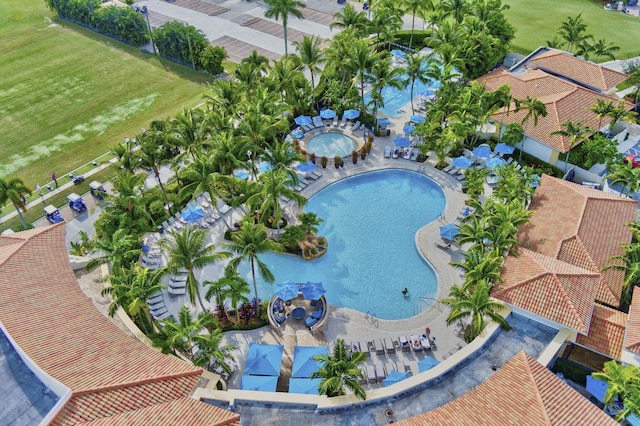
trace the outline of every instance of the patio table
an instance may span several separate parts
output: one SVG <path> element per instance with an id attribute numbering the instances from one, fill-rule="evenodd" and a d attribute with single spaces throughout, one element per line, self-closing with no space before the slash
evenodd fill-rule
<path id="1" fill-rule="evenodd" d="M 291 315 L 294 319 L 299 320 L 303 319 L 306 315 L 306 310 L 302 307 L 298 307 L 294 309 L 293 310 L 291 314 Z"/>

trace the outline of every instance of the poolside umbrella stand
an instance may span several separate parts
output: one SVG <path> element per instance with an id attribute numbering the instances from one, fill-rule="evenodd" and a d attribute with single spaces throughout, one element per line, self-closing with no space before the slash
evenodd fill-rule
<path id="1" fill-rule="evenodd" d="M 325 109 L 321 111 L 320 112 L 320 117 L 323 119 L 331 119 L 335 118 L 336 114 L 336 113 L 334 110 L 330 109 Z"/>
<path id="2" fill-rule="evenodd" d="M 489 147 L 485 145 L 481 145 L 473 149 L 473 151 L 472 151 L 474 155 L 480 158 L 486 158 L 490 157 L 491 153 L 491 151 Z"/>
<path id="3" fill-rule="evenodd" d="M 182 217 L 184 221 L 191 223 L 197 222 L 202 219 L 204 215 L 203 212 L 202 208 L 196 208 L 190 207 L 185 211 L 183 212 Z"/>
<path id="4" fill-rule="evenodd" d="M 440 227 L 440 234 L 441 238 L 451 241 L 453 241 L 457 235 L 459 231 L 459 227 L 456 226 L 452 224 L 447 224 L 445 225 Z"/>
<path id="5" fill-rule="evenodd" d="M 472 163 L 471 160 L 466 157 L 462 156 L 453 159 L 451 164 L 456 167 L 462 169 L 470 167 Z"/>
<path id="6" fill-rule="evenodd" d="M 350 109 L 349 109 L 344 111 L 343 116 L 349 120 L 352 120 L 357 118 L 360 116 L 360 112 L 358 110 Z"/>
<path id="7" fill-rule="evenodd" d="M 414 115 L 410 117 L 410 122 L 418 124 L 420 124 L 426 121 L 426 117 L 422 115 Z"/>
<path id="8" fill-rule="evenodd" d="M 493 168 L 502 167 L 507 163 L 505 161 L 497 157 L 493 158 L 491 158 L 486 162 L 486 166 L 489 168 Z"/>
<path id="9" fill-rule="evenodd" d="M 412 134 L 416 127 L 415 125 L 408 125 L 403 127 L 403 132 L 408 135 Z"/>
<path id="10" fill-rule="evenodd" d="M 500 155 L 508 155 L 513 153 L 515 149 L 516 148 L 512 146 L 507 144 L 502 143 L 498 143 L 494 148 L 494 152 Z"/>
<path id="11" fill-rule="evenodd" d="M 316 395 L 320 394 L 318 389 L 319 385 L 322 381 L 322 379 L 300 378 L 294 378 L 292 377 L 289 382 L 289 393 L 305 394 Z"/>
<path id="12" fill-rule="evenodd" d="M 298 297 L 299 285 L 290 281 L 286 281 L 278 284 L 274 295 L 285 301 L 293 299 Z"/>
<path id="13" fill-rule="evenodd" d="M 308 125 L 312 123 L 312 121 L 311 117 L 303 115 L 301 116 L 295 117 L 295 119 L 294 120 L 297 125 L 302 126 Z"/>
<path id="14" fill-rule="evenodd" d="M 329 351 L 329 348 L 325 346 L 294 346 L 294 354 L 291 375 L 292 378 L 310 378 L 312 374 L 320 369 L 321 365 L 320 363 L 314 360 L 314 357 L 321 355 L 328 355 Z"/>
<path id="15" fill-rule="evenodd" d="M 241 390 L 264 391 L 275 392 L 277 387 L 278 376 L 263 376 L 247 375 L 243 375 L 241 382 Z"/>
<path id="16" fill-rule="evenodd" d="M 420 361 L 418 363 L 419 372 L 423 372 L 428 370 L 434 367 L 440 363 L 440 362 L 433 357 L 431 356 L 427 356 L 427 357 Z"/>
<path id="17" fill-rule="evenodd" d="M 300 291 L 306 300 L 317 300 L 326 293 L 326 291 L 321 283 L 308 282 L 300 288 Z"/>
<path id="18" fill-rule="evenodd" d="M 248 352 L 244 374 L 249 375 L 274 376 L 279 376 L 284 346 L 280 345 L 272 345 L 251 343 Z"/>
<path id="19" fill-rule="evenodd" d="M 406 137 L 396 137 L 393 142 L 394 142 L 394 146 L 404 148 L 404 147 L 408 147 L 411 143 L 410 139 Z"/>
<path id="20" fill-rule="evenodd" d="M 305 161 L 307 162 L 301 163 L 296 167 L 298 171 L 302 172 L 303 173 L 308 173 L 312 171 L 316 168 L 316 166 L 313 162 L 309 161 Z"/>
<path id="21" fill-rule="evenodd" d="M 400 372 L 393 370 L 383 381 L 384 386 L 389 386 L 393 384 L 397 383 L 411 376 L 408 372 Z"/>

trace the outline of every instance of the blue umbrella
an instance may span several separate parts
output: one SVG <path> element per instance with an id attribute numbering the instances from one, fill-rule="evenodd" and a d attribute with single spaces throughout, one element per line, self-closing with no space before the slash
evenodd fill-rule
<path id="1" fill-rule="evenodd" d="M 453 159 L 451 164 L 456 167 L 459 168 L 467 168 L 471 166 L 472 162 L 471 160 L 466 157 L 462 156 Z"/>
<path id="2" fill-rule="evenodd" d="M 258 170 L 261 173 L 267 172 L 273 169 L 273 166 L 268 162 L 264 162 L 259 165 Z"/>
<path id="3" fill-rule="evenodd" d="M 334 110 L 330 109 L 325 109 L 320 112 L 321 119 L 332 119 L 336 116 L 336 112 Z"/>
<path id="4" fill-rule="evenodd" d="M 431 356 L 427 356 L 427 357 L 420 361 L 418 363 L 419 372 L 427 371 L 428 370 L 434 367 L 440 363 L 440 362 L 433 357 Z"/>
<path id="5" fill-rule="evenodd" d="M 456 226 L 452 224 L 447 224 L 445 225 L 440 227 L 440 236 L 445 239 L 452 241 L 455 238 L 459 231 L 459 227 Z"/>
<path id="6" fill-rule="evenodd" d="M 626 421 L 632 425 L 633 426 L 640 426 L 640 417 L 635 415 L 636 414 L 629 414 L 631 415 L 627 416 Z"/>
<path id="7" fill-rule="evenodd" d="M 416 126 L 414 125 L 408 125 L 403 128 L 403 132 L 406 134 L 411 134 L 416 128 Z"/>
<path id="8" fill-rule="evenodd" d="M 295 123 L 301 126 L 303 126 L 308 125 L 312 123 L 312 121 L 311 117 L 303 115 L 301 116 L 299 116 L 294 119 Z"/>
<path id="9" fill-rule="evenodd" d="M 248 172 L 245 170 L 238 170 L 234 172 L 234 176 L 237 178 L 246 180 L 247 178 L 248 180 Z"/>
<path id="10" fill-rule="evenodd" d="M 486 162 L 486 166 L 490 168 L 492 168 L 503 167 L 506 163 L 505 161 L 497 157 L 493 157 L 495 158 L 491 158 Z"/>
<path id="11" fill-rule="evenodd" d="M 307 173 L 313 171 L 316 167 L 316 166 L 313 162 L 309 161 L 308 161 L 304 163 L 301 163 L 296 167 L 298 171 L 302 172 L 303 173 Z"/>
<path id="12" fill-rule="evenodd" d="M 422 115 L 414 115 L 410 117 L 410 121 L 417 124 L 424 123 L 422 122 L 426 121 L 426 117 Z"/>
<path id="13" fill-rule="evenodd" d="M 343 116 L 348 119 L 350 120 L 355 119 L 359 117 L 360 113 L 358 110 L 350 109 L 349 109 L 345 111 L 344 112 Z"/>
<path id="14" fill-rule="evenodd" d="M 476 156 L 480 158 L 486 158 L 490 157 L 491 153 L 491 151 L 489 147 L 484 145 L 481 145 L 481 146 L 474 148 L 472 152 Z"/>
<path id="15" fill-rule="evenodd" d="M 401 136 L 394 138 L 394 145 L 397 147 L 408 147 L 411 143 L 410 139 L 406 137 L 399 137 Z"/>
<path id="16" fill-rule="evenodd" d="M 289 393 L 305 394 L 318 395 L 319 393 L 318 387 L 322 380 L 323 379 L 299 378 L 291 378 L 289 382 Z"/>
<path id="17" fill-rule="evenodd" d="M 586 378 L 586 390 L 599 400 L 599 401 L 604 403 L 604 398 L 608 387 L 607 383 L 594 378 L 589 374 Z"/>
<path id="18" fill-rule="evenodd" d="M 301 293 L 306 300 L 316 300 L 326 293 L 326 291 L 321 283 L 308 282 L 300 288 Z"/>
<path id="19" fill-rule="evenodd" d="M 391 124 L 390 119 L 386 118 L 382 118 L 378 120 L 378 125 L 382 127 L 385 127 Z"/>
<path id="20" fill-rule="evenodd" d="M 188 207 L 186 211 L 183 212 L 182 217 L 184 221 L 192 223 L 197 222 L 202 219 L 204 215 L 203 212 L 202 208 L 196 207 L 197 208 L 189 207 Z"/>
<path id="21" fill-rule="evenodd" d="M 294 346 L 294 355 L 291 373 L 291 378 L 310 378 L 312 374 L 320 369 L 321 364 L 313 359 L 315 356 L 322 355 L 328 355 L 329 348 L 324 346 Z"/>
<path id="22" fill-rule="evenodd" d="M 293 138 L 300 139 L 304 137 L 304 132 L 300 130 L 296 129 L 291 132 L 291 135 Z"/>
<path id="23" fill-rule="evenodd" d="M 403 58 L 407 56 L 406 55 L 404 51 L 398 49 L 394 49 L 390 51 L 391 55 Z"/>
<path id="24" fill-rule="evenodd" d="M 290 281 L 285 281 L 287 282 L 279 283 L 274 294 L 283 300 L 290 300 L 298 297 L 299 285 Z"/>
<path id="25" fill-rule="evenodd" d="M 280 368 L 284 346 L 280 345 L 272 345 L 251 343 L 248 352 L 244 374 L 249 375 L 276 376 L 280 376 Z"/>
<path id="26" fill-rule="evenodd" d="M 241 390 L 264 391 L 275 392 L 276 390 L 278 380 L 278 376 L 263 376 L 243 375 L 241 382 Z"/>
<path id="27" fill-rule="evenodd" d="M 410 374 L 407 372 L 400 372 L 393 370 L 383 381 L 384 386 L 389 386 L 410 377 Z"/>
<path id="28" fill-rule="evenodd" d="M 501 155 L 508 155 L 513 153 L 515 149 L 513 146 L 502 143 L 498 143 L 494 149 L 494 153 L 495 152 Z"/>

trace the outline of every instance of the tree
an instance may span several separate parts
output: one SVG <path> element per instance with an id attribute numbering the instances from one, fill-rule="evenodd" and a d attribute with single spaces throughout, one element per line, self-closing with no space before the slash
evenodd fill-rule
<path id="1" fill-rule="evenodd" d="M 562 22 L 561 26 L 558 30 L 558 34 L 562 40 L 566 42 L 568 51 L 573 53 L 573 47 L 579 47 L 589 39 L 594 37 L 586 34 L 586 30 L 587 26 L 582 19 L 581 13 L 573 18 L 568 16 L 567 21 Z"/>
<path id="2" fill-rule="evenodd" d="M 533 118 L 534 127 L 537 127 L 539 116 L 546 117 L 547 113 L 546 107 L 544 103 L 538 99 L 527 95 L 524 101 L 520 101 L 516 100 L 516 112 L 524 109 L 526 112 L 520 123 L 525 125 L 524 134 L 519 156 L 520 161 L 522 157 L 522 152 L 524 149 L 524 144 L 527 136 L 526 135 L 530 119 Z"/>
<path id="3" fill-rule="evenodd" d="M 246 295 L 250 293 L 249 283 L 242 278 L 234 268 L 227 267 L 223 277 L 214 282 L 208 281 L 204 284 L 209 286 L 204 298 L 209 301 L 215 297 L 217 305 L 225 309 L 224 301 L 227 297 L 230 301 L 231 307 L 236 311 L 236 322 L 240 323 L 239 312 L 239 308 L 240 304 L 249 302 L 249 300 Z"/>
<path id="4" fill-rule="evenodd" d="M 367 27 L 369 22 L 364 12 L 355 10 L 355 9 L 351 4 L 347 4 L 342 10 L 335 13 L 334 15 L 334 20 L 330 25 L 330 29 L 338 28 L 343 30 L 347 30 L 351 29 L 358 39 L 367 35 Z"/>
<path id="5" fill-rule="evenodd" d="M 373 17 L 369 23 L 369 31 L 376 34 L 376 42 L 379 48 L 381 47 L 381 43 L 385 43 L 393 41 L 395 34 L 402 28 L 402 21 L 400 17 L 393 9 L 387 6 L 377 5 Z"/>
<path id="6" fill-rule="evenodd" d="M 298 18 L 302 18 L 302 12 L 297 8 L 303 8 L 307 6 L 300 0 L 264 0 L 268 7 L 264 17 L 270 18 L 274 18 L 276 21 L 282 18 L 284 36 L 285 52 L 285 57 L 288 53 L 287 30 L 287 24 L 289 15 L 292 15 Z"/>
<path id="7" fill-rule="evenodd" d="M 137 262 L 141 252 L 141 245 L 140 238 L 130 233 L 128 229 L 124 228 L 119 228 L 114 233 L 106 235 L 101 238 L 96 238 L 94 244 L 94 253 L 100 254 L 91 260 L 86 267 L 87 270 L 91 270 L 97 266 L 109 262 L 111 263 L 111 269 L 130 268 Z"/>
<path id="8" fill-rule="evenodd" d="M 599 132 L 602 128 L 602 122 L 603 118 L 610 115 L 614 108 L 613 102 L 610 100 L 605 100 L 599 97 L 596 104 L 590 106 L 589 110 L 595 113 L 599 120 L 597 129 Z"/>
<path id="9" fill-rule="evenodd" d="M 460 268 L 465 272 L 465 288 L 473 286 L 477 281 L 484 280 L 490 285 L 496 284 L 502 282 L 501 274 L 501 270 L 504 258 L 498 250 L 494 249 L 487 252 L 481 252 L 477 250 L 470 251 L 464 254 L 464 260 L 461 262 L 451 262 L 452 266 Z"/>
<path id="10" fill-rule="evenodd" d="M 416 81 L 426 84 L 430 82 L 429 78 L 424 74 L 425 62 L 425 57 L 419 52 L 414 53 L 409 53 L 406 58 L 406 65 L 404 71 L 406 77 L 403 82 L 405 87 L 410 85 L 410 97 L 411 101 L 412 115 L 415 114 L 413 98 L 414 92 L 414 86 Z"/>
<path id="11" fill-rule="evenodd" d="M 346 388 L 350 390 L 360 399 L 366 400 L 366 394 L 358 382 L 364 377 L 360 367 L 366 361 L 366 357 L 365 353 L 359 351 L 349 352 L 348 348 L 343 339 L 337 339 L 333 346 L 331 355 L 319 355 L 314 357 L 314 360 L 322 365 L 319 370 L 312 373 L 311 377 L 322 379 L 318 387 L 319 392 L 329 397 L 341 396 L 346 394 Z"/>
<path id="12" fill-rule="evenodd" d="M 625 162 L 627 163 L 611 165 L 612 171 L 602 179 L 611 180 L 610 187 L 619 183 L 622 184 L 623 190 L 621 191 L 621 195 L 634 193 L 640 189 L 640 168 L 634 168 L 631 162 Z"/>
<path id="13" fill-rule="evenodd" d="M 366 73 L 370 71 L 371 68 L 379 57 L 374 54 L 371 49 L 367 40 L 357 40 L 354 45 L 353 55 L 350 59 L 352 68 L 357 70 L 358 80 L 361 85 L 361 111 L 364 115 L 365 110 L 364 93 L 365 77 Z"/>
<path id="14" fill-rule="evenodd" d="M 209 126 L 203 111 L 197 108 L 189 108 L 183 107 L 182 111 L 173 118 L 172 123 L 174 129 L 179 136 L 180 143 L 184 150 L 183 154 L 181 154 L 181 158 L 188 154 L 194 159 L 196 155 L 200 150 L 204 142 L 209 138 L 211 130 Z"/>
<path id="15" fill-rule="evenodd" d="M 401 89 L 405 87 L 404 82 L 400 79 L 404 70 L 399 67 L 391 67 L 391 59 L 387 56 L 383 56 L 374 61 L 370 71 L 370 76 L 372 83 L 371 98 L 374 106 L 373 110 L 374 120 L 376 124 L 376 132 L 377 130 L 377 112 L 380 107 L 384 107 L 384 98 L 382 95 L 382 90 L 386 87 L 392 87 L 397 89 Z"/>
<path id="16" fill-rule="evenodd" d="M 636 116 L 635 112 L 629 111 L 627 109 L 624 100 L 621 100 L 618 105 L 613 108 L 609 113 L 608 116 L 611 117 L 611 121 L 608 127 L 608 133 L 611 135 L 616 124 L 620 121 L 632 121 L 635 116 Z"/>
<path id="17" fill-rule="evenodd" d="M 258 256 L 267 252 L 283 252 L 282 245 L 268 238 L 266 227 L 261 224 L 257 224 L 247 217 L 239 223 L 241 228 L 231 234 L 232 242 L 226 245 L 236 255 L 229 263 L 229 267 L 236 269 L 241 260 L 248 260 L 250 264 L 255 297 L 256 301 L 256 317 L 259 318 L 260 314 L 260 305 L 256 277 L 256 264 L 262 278 L 267 282 L 272 283 L 275 279 L 272 273 L 264 262 Z"/>
<path id="18" fill-rule="evenodd" d="M 402 0 L 402 4 L 404 7 L 405 12 L 409 12 L 412 16 L 412 20 L 411 33 L 409 44 L 409 48 L 411 48 L 413 40 L 415 25 L 415 17 L 417 13 L 421 10 L 433 9 L 433 3 L 429 0 Z"/>
<path id="19" fill-rule="evenodd" d="M 172 239 L 161 239 L 161 246 L 167 251 L 168 259 L 166 270 L 169 273 L 176 273 L 182 270 L 187 271 L 187 293 L 190 301 L 194 306 L 197 298 L 203 311 L 206 311 L 200 292 L 200 284 L 195 275 L 195 274 L 206 266 L 213 263 L 231 257 L 230 253 L 222 251 L 217 252 L 214 244 L 207 244 L 207 231 L 186 226 L 180 233 L 176 232 L 172 232 Z"/>
<path id="20" fill-rule="evenodd" d="M 315 96 L 315 74 L 321 72 L 320 66 L 325 62 L 325 58 L 324 53 L 320 47 L 321 40 L 315 36 L 309 37 L 305 35 L 302 42 L 295 42 L 294 45 L 295 45 L 301 60 L 302 65 L 309 70 L 311 79 L 312 99 L 313 105 L 316 105 Z"/>
<path id="21" fill-rule="evenodd" d="M 576 123 L 568 120 L 560 124 L 563 129 L 551 133 L 551 135 L 558 135 L 569 138 L 569 147 L 566 154 L 564 171 L 566 174 L 571 149 L 581 142 L 589 135 L 593 133 L 593 130 L 586 126 L 582 120 Z"/>
<path id="22" fill-rule="evenodd" d="M 24 185 L 24 183 L 21 178 L 0 179 L 0 206 L 4 206 L 7 202 L 11 202 L 17 212 L 24 229 L 28 228 L 21 211 L 26 211 L 26 203 L 24 200 L 25 195 L 32 193 L 30 189 Z"/>
<path id="23" fill-rule="evenodd" d="M 165 206 L 171 215 L 171 210 L 169 201 L 165 187 L 160 177 L 160 167 L 169 162 L 168 147 L 164 147 L 161 142 L 161 138 L 156 138 L 156 132 L 153 130 L 149 130 L 136 137 L 140 143 L 140 147 L 136 154 L 140 166 L 151 169 L 161 189 L 163 195 Z"/>
<path id="24" fill-rule="evenodd" d="M 622 243 L 621 246 L 624 251 L 622 254 L 611 257 L 607 265 L 602 268 L 603 271 L 612 270 L 623 271 L 625 275 L 622 285 L 621 294 L 621 300 L 626 303 L 630 302 L 634 287 L 640 285 L 640 245 L 634 235 L 634 242 L 630 243 Z M 637 225 L 636 221 L 633 225 Z"/>
<path id="25" fill-rule="evenodd" d="M 472 341 L 481 333 L 485 326 L 485 317 L 499 324 L 503 329 L 508 330 L 511 328 L 507 322 L 498 312 L 507 308 L 502 302 L 491 300 L 489 293 L 489 288 L 485 280 L 480 280 L 471 288 L 467 291 L 452 295 L 448 298 L 441 300 L 442 303 L 451 307 L 451 310 L 446 320 L 448 326 L 464 318 L 471 317 L 470 333 L 468 336 L 468 341 Z"/>
<path id="26" fill-rule="evenodd" d="M 614 53 L 620 50 L 620 48 L 612 43 L 607 44 L 606 40 L 604 38 L 596 41 L 593 44 L 589 44 L 588 40 L 585 40 L 578 51 L 578 55 L 581 55 L 585 57 L 585 59 L 589 59 L 589 56 L 592 52 L 595 56 L 594 61 L 598 62 L 601 57 L 606 58 L 610 60 L 615 60 Z"/>
<path id="27" fill-rule="evenodd" d="M 621 402 L 623 407 L 616 417 L 616 420 L 620 422 L 632 414 L 637 416 L 640 415 L 640 367 L 630 364 L 625 366 L 613 360 L 605 363 L 602 371 L 591 373 L 595 379 L 603 381 L 607 384 L 607 388 L 604 398 L 604 403 L 608 405 L 615 402 Z"/>

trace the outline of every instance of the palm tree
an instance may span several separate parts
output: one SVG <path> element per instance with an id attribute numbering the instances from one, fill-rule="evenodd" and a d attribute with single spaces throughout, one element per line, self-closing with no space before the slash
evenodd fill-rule
<path id="1" fill-rule="evenodd" d="M 621 100 L 618 105 L 613 108 L 608 115 L 611 119 L 611 122 L 609 124 L 609 129 L 608 133 L 611 135 L 616 124 L 620 121 L 632 121 L 636 114 L 633 112 L 626 109 L 625 101 Z"/>
<path id="2" fill-rule="evenodd" d="M 381 41 L 387 42 L 392 41 L 396 34 L 402 27 L 402 20 L 391 8 L 385 5 L 386 6 L 377 6 L 374 14 L 369 24 L 369 31 L 376 34 L 376 42 L 379 48 Z"/>
<path id="3" fill-rule="evenodd" d="M 404 82 L 400 79 L 404 69 L 397 67 L 391 67 L 391 59 L 387 56 L 383 56 L 374 62 L 370 72 L 370 76 L 372 80 L 372 85 L 371 98 L 374 107 L 373 110 L 374 120 L 376 124 L 376 131 L 378 130 L 377 125 L 377 112 L 380 107 L 384 107 L 384 98 L 382 95 L 382 90 L 386 87 L 392 87 L 397 89 L 401 89 L 405 87 Z"/>
<path id="4" fill-rule="evenodd" d="M 613 102 L 610 100 L 605 100 L 599 97 L 596 104 L 590 106 L 589 110 L 595 113 L 599 119 L 598 124 L 598 131 L 600 131 L 602 127 L 601 123 L 604 117 L 609 115 L 613 110 L 614 108 Z"/>
<path id="5" fill-rule="evenodd" d="M 169 273 L 175 273 L 182 270 L 187 271 L 187 292 L 190 301 L 194 306 L 197 298 L 203 311 L 206 311 L 200 292 L 200 284 L 196 278 L 195 273 L 210 264 L 230 257 L 230 253 L 222 251 L 218 253 L 214 244 L 207 244 L 207 232 L 204 230 L 196 229 L 187 225 L 180 233 L 172 232 L 172 239 L 162 239 L 161 246 L 168 252 L 168 259 L 166 270 Z"/>
<path id="6" fill-rule="evenodd" d="M 260 305 L 256 277 L 256 263 L 260 274 L 266 282 L 272 283 L 275 279 L 272 273 L 259 257 L 262 253 L 271 252 L 282 252 L 284 249 L 282 245 L 268 238 L 266 227 L 261 224 L 257 224 L 246 217 L 240 224 L 240 229 L 232 234 L 232 242 L 226 245 L 236 255 L 229 263 L 228 267 L 237 268 L 238 264 L 243 260 L 249 260 L 251 267 L 251 271 L 255 297 L 256 301 L 256 317 L 259 317 Z"/>
<path id="7" fill-rule="evenodd" d="M 566 155 L 564 171 L 566 174 L 571 149 L 584 140 L 587 136 L 592 134 L 593 130 L 587 126 L 586 126 L 582 120 L 576 123 L 568 120 L 560 124 L 564 129 L 552 132 L 551 135 L 558 135 L 569 138 L 569 148 Z"/>
<path id="8" fill-rule="evenodd" d="M 581 45 L 588 39 L 592 38 L 592 36 L 586 34 L 586 25 L 582 19 L 580 13 L 574 18 L 568 17 L 567 21 L 564 21 L 558 31 L 559 36 L 567 43 L 567 50 L 573 54 L 573 48 Z"/>
<path id="9" fill-rule="evenodd" d="M 522 153 L 527 136 L 528 125 L 531 117 L 533 119 L 534 127 L 537 127 L 539 117 L 546 117 L 547 113 L 546 107 L 544 103 L 538 99 L 527 95 L 524 101 L 520 101 L 516 100 L 516 112 L 517 112 L 523 109 L 527 111 L 520 123 L 525 125 L 524 136 L 522 140 L 522 144 L 519 155 L 519 161 L 522 157 Z"/>
<path id="10" fill-rule="evenodd" d="M 140 239 L 136 236 L 131 234 L 129 229 L 121 228 L 116 230 L 113 234 L 109 234 L 100 238 L 96 238 L 94 244 L 94 253 L 100 254 L 95 257 L 87 264 L 86 269 L 91 270 L 100 264 L 111 263 L 111 269 L 129 268 L 137 261 L 141 253 L 141 244 Z"/>
<path id="11" fill-rule="evenodd" d="M 446 0 L 441 3 L 440 8 L 444 11 L 443 16 L 451 16 L 456 25 L 460 25 L 463 21 L 466 15 L 473 12 L 472 8 L 471 3 L 467 2 L 463 0 Z"/>
<path id="12" fill-rule="evenodd" d="M 415 16 L 420 10 L 424 10 L 433 9 L 433 3 L 429 0 L 403 0 L 402 5 L 404 6 L 405 12 L 410 12 L 412 16 L 412 23 L 410 40 L 409 44 L 409 48 L 411 48 L 414 34 L 415 24 Z"/>
<path id="13" fill-rule="evenodd" d="M 469 251 L 478 251 L 484 254 L 486 241 L 488 237 L 487 228 L 487 220 L 478 214 L 474 214 L 467 217 L 464 223 L 460 227 L 456 239 L 457 243 L 460 245 L 468 243 L 472 243 L 473 245 Z"/>
<path id="14" fill-rule="evenodd" d="M 184 150 L 180 157 L 183 158 L 186 154 L 190 154 L 192 158 L 194 158 L 204 142 L 210 137 L 210 129 L 205 115 L 202 110 L 195 108 L 189 108 L 183 107 L 182 111 L 173 118 L 172 124 L 179 138 L 180 143 Z"/>
<path id="15" fill-rule="evenodd" d="M 632 243 L 622 243 L 621 246 L 624 251 L 622 254 L 611 257 L 607 265 L 602 268 L 603 271 L 612 270 L 623 271 L 625 275 L 621 289 L 622 301 L 628 303 L 630 302 L 634 287 L 640 285 L 640 244 L 636 242 Z"/>
<path id="16" fill-rule="evenodd" d="M 640 415 L 640 367 L 631 364 L 627 365 L 623 365 L 615 361 L 610 361 L 605 363 L 602 371 L 591 373 L 594 378 L 607 383 L 607 389 L 604 398 L 604 403 L 609 404 L 616 402 L 621 402 L 623 407 L 615 419 L 621 422 L 631 414 Z"/>
<path id="17" fill-rule="evenodd" d="M 209 370 L 220 368 L 228 375 L 232 375 L 233 369 L 229 363 L 235 361 L 233 352 L 236 348 L 232 345 L 221 345 L 224 336 L 223 332 L 220 328 L 216 328 L 206 333 L 201 333 L 195 336 L 194 339 L 198 347 L 198 351 L 193 358 L 194 365 L 205 368 Z"/>
<path id="18" fill-rule="evenodd" d="M 456 294 L 440 301 L 452 308 L 446 320 L 448 326 L 464 318 L 471 317 L 470 333 L 467 340 L 472 341 L 481 333 L 485 326 L 485 316 L 497 323 L 505 330 L 509 330 L 510 326 L 504 318 L 498 313 L 507 307 L 502 303 L 491 299 L 489 293 L 489 288 L 485 280 L 480 280 L 468 291 L 461 292 L 461 294 Z"/>
<path id="19" fill-rule="evenodd" d="M 414 86 L 417 80 L 418 81 L 426 85 L 431 80 L 424 74 L 425 62 L 425 56 L 419 52 L 406 54 L 406 65 L 404 71 L 406 75 L 404 82 L 405 87 L 410 85 L 410 95 L 412 111 L 412 115 L 415 114 L 413 98 L 414 92 Z"/>
<path id="20" fill-rule="evenodd" d="M 361 111 L 364 115 L 365 110 L 364 93 L 365 75 L 371 68 L 379 57 L 373 53 L 367 40 L 357 40 L 354 45 L 353 55 L 350 59 L 353 69 L 357 70 L 358 80 L 361 84 Z"/>
<path id="21" fill-rule="evenodd" d="M 464 287 L 467 288 L 473 285 L 476 281 L 484 280 L 492 286 L 502 282 L 501 274 L 501 270 L 504 258 L 498 250 L 493 249 L 487 252 L 481 252 L 476 250 L 470 251 L 464 254 L 464 261 L 460 262 L 451 262 L 452 266 L 462 269 L 465 273 L 465 282 Z"/>
<path id="22" fill-rule="evenodd" d="M 318 387 L 319 392 L 329 397 L 341 396 L 346 394 L 346 388 L 350 390 L 360 399 L 366 400 L 366 394 L 358 382 L 364 377 L 360 367 L 366 360 L 366 354 L 360 351 L 350 352 L 343 339 L 337 339 L 334 344 L 330 355 L 321 355 L 314 357 L 314 360 L 322 365 L 319 370 L 312 373 L 311 377 L 322 379 Z"/>
<path id="23" fill-rule="evenodd" d="M 611 166 L 612 171 L 602 179 L 612 180 L 610 184 L 612 186 L 619 183 L 623 185 L 623 190 L 621 191 L 621 195 L 634 193 L 640 189 L 640 168 L 634 168 L 631 162 L 627 162 L 623 164 L 615 164 Z"/>
<path id="24" fill-rule="evenodd" d="M 313 36 L 309 37 L 305 35 L 302 42 L 295 42 L 294 44 L 300 57 L 301 63 L 304 68 L 308 69 L 311 77 L 312 101 L 313 105 L 316 105 L 315 96 L 315 74 L 321 72 L 320 66 L 325 62 L 325 56 L 323 51 L 320 47 L 321 41 L 318 37 Z"/>
<path id="25" fill-rule="evenodd" d="M 268 7 L 264 17 L 270 18 L 274 18 L 276 21 L 282 18 L 284 36 L 285 52 L 285 57 L 288 53 L 287 30 L 287 24 L 289 15 L 292 15 L 298 18 L 302 18 L 302 12 L 297 8 L 303 8 L 307 6 L 300 0 L 264 0 Z"/>
<path id="26" fill-rule="evenodd" d="M 203 311 L 194 319 L 188 306 L 182 305 L 178 314 L 178 322 L 176 323 L 172 316 L 167 319 L 160 322 L 166 342 L 167 346 L 171 347 L 173 351 L 177 350 L 183 353 L 189 360 L 193 360 L 196 354 L 198 348 L 197 341 L 197 336 L 201 335 L 205 329 L 213 329 L 216 325 L 215 320 L 209 312 Z"/>
<path id="27" fill-rule="evenodd" d="M 250 293 L 249 283 L 240 276 L 235 268 L 227 267 L 223 277 L 214 282 L 207 281 L 205 284 L 210 286 L 206 293 L 205 298 L 208 302 L 211 298 L 216 298 L 218 305 L 224 309 L 224 299 L 228 298 L 232 307 L 236 313 L 236 322 L 240 323 L 239 312 L 239 306 L 243 303 L 250 301 L 246 295 Z"/>
<path id="28" fill-rule="evenodd" d="M 144 133 L 137 136 L 140 146 L 139 150 L 135 154 L 138 160 L 139 166 L 151 169 L 161 189 L 163 195 L 165 206 L 171 215 L 171 209 L 165 186 L 164 185 L 160 177 L 160 167 L 168 163 L 169 161 L 169 155 L 167 155 L 167 150 L 156 137 L 155 131 L 149 130 Z"/>
<path id="29" fill-rule="evenodd" d="M 29 194 L 29 196 L 32 192 L 29 188 L 25 186 L 21 178 L 0 179 L 0 206 L 4 206 L 9 200 L 13 205 L 17 212 L 24 229 L 27 229 L 27 225 L 22 214 L 21 210 L 26 211 L 26 204 L 23 199 L 25 195 Z"/>
<path id="30" fill-rule="evenodd" d="M 151 271 L 147 268 L 143 268 L 136 266 L 131 269 L 127 268 L 119 267 L 112 272 L 108 277 L 109 285 L 101 291 L 101 295 L 110 295 L 112 300 L 107 312 L 110 316 L 114 316 L 118 308 L 122 307 L 127 314 L 142 328 L 145 333 L 152 331 L 153 327 L 153 320 L 151 316 L 147 302 L 149 298 L 160 293 L 162 289 L 167 287 L 160 283 L 162 275 L 162 271 Z"/>
<path id="31" fill-rule="evenodd" d="M 615 60 L 614 53 L 620 50 L 620 48 L 612 43 L 607 44 L 606 40 L 604 38 L 598 40 L 594 42 L 594 44 L 589 46 L 591 53 L 596 55 L 594 62 L 599 62 L 599 59 L 602 57 L 606 58 L 610 60 Z M 587 59 L 589 57 L 585 56 Z"/>
<path id="32" fill-rule="evenodd" d="M 367 27 L 369 22 L 364 12 L 355 10 L 355 9 L 351 4 L 347 4 L 342 10 L 335 13 L 334 15 L 334 20 L 330 25 L 330 29 L 338 28 L 344 30 L 351 29 L 358 38 L 363 37 L 367 35 Z"/>

